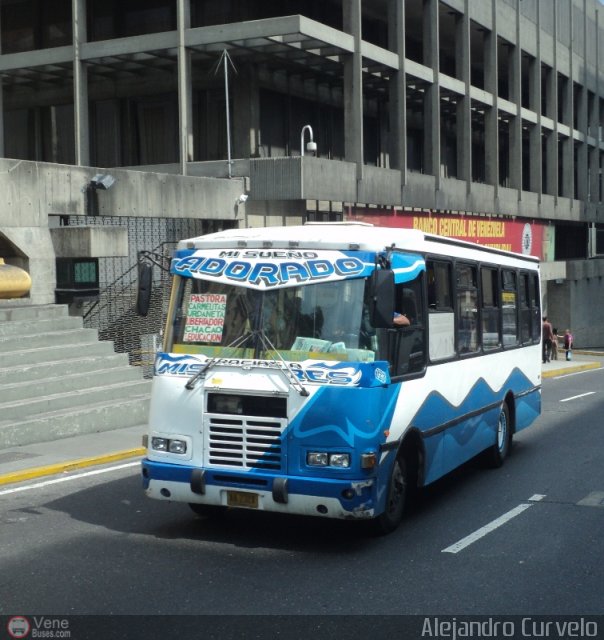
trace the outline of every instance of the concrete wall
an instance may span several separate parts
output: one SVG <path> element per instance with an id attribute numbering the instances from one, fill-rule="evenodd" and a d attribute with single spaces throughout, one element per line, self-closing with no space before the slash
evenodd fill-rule
<path id="1" fill-rule="evenodd" d="M 15 247 L 11 252 L 20 259 L 11 261 L 27 270 L 32 279 L 30 302 L 41 304 L 53 303 L 56 283 L 55 260 L 57 256 L 49 227 L 49 215 L 81 215 L 130 216 L 170 218 L 201 218 L 214 220 L 243 221 L 245 216 L 245 206 L 236 202 L 246 188 L 243 179 L 226 180 L 117 169 L 110 170 L 4 159 L 0 159 L 0 233 Z M 73 254 L 80 242 L 83 257 L 107 255 L 123 255 L 124 239 L 120 233 L 110 234 L 80 232 L 77 238 L 60 238 L 62 231 L 54 231 L 59 252 Z M 100 173 L 108 173 L 116 179 L 108 190 L 90 190 L 91 178 Z"/>
<path id="2" fill-rule="evenodd" d="M 566 263 L 566 279 L 550 280 L 545 283 L 544 290 L 546 294 L 547 305 L 545 309 L 553 325 L 562 333 L 569 327 L 574 335 L 576 347 L 601 347 L 604 343 L 604 326 L 601 321 L 604 316 L 604 297 L 601 293 L 604 282 L 604 259 L 593 259 L 586 261 L 570 261 Z"/>

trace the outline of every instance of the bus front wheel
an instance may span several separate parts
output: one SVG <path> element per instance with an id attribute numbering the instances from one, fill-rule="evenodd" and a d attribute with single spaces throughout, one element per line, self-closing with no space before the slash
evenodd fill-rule
<path id="1" fill-rule="evenodd" d="M 512 427 L 510 419 L 510 413 L 508 405 L 505 401 L 501 408 L 497 423 L 496 440 L 495 444 L 490 447 L 486 452 L 486 458 L 489 465 L 494 468 L 500 467 L 509 453 L 511 445 L 512 435 Z"/>
<path id="2" fill-rule="evenodd" d="M 409 480 L 406 459 L 400 454 L 394 461 L 389 482 L 385 508 L 384 512 L 372 521 L 372 528 L 374 532 L 380 535 L 387 534 L 395 530 L 401 522 L 404 513 L 408 495 L 409 487 Z"/>

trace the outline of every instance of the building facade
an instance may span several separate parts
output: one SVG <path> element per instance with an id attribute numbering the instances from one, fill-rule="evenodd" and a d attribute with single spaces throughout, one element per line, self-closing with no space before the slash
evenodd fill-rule
<path id="1" fill-rule="evenodd" d="M 0 20 L 0 156 L 75 175 L 92 166 L 91 175 L 120 174 L 113 188 L 95 199 L 76 188 L 58 212 L 42 201 L 39 218 L 61 214 L 60 225 L 69 226 L 71 216 L 87 215 L 130 216 L 194 217 L 221 225 L 269 225 L 362 217 L 380 224 L 450 230 L 451 235 L 508 246 L 507 228 L 521 239 L 512 248 L 538 254 L 543 262 L 544 308 L 560 329 L 572 327 L 578 346 L 604 346 L 604 234 L 602 117 L 604 113 L 604 6 L 593 0 L 223 0 L 2 0 Z M 216 195 L 210 201 L 195 197 L 180 211 L 149 200 L 144 186 L 158 181 L 202 192 L 210 184 Z M 14 222 L 16 214 L 0 210 L 0 238 Z M 4 244 L 27 254 L 14 237 Z M 488 234 L 470 235 L 473 228 Z"/>

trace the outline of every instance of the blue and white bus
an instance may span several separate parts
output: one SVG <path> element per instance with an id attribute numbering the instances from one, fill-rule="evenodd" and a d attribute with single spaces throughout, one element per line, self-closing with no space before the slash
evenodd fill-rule
<path id="1" fill-rule="evenodd" d="M 230 507 L 368 521 L 378 530 L 387 533 L 398 525 L 412 494 L 479 454 L 498 467 L 509 452 L 513 435 L 531 424 L 541 412 L 541 322 L 538 259 L 411 230 L 383 228 L 357 223 L 320 223 L 301 226 L 229 230 L 181 241 L 171 261 L 173 281 L 163 345 L 155 360 L 146 457 L 142 464 L 143 484 L 149 498 L 187 502 L 197 514 L 210 514 Z"/>

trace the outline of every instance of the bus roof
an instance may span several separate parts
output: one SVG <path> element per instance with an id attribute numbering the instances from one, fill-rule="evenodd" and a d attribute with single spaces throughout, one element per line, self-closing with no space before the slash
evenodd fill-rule
<path id="1" fill-rule="evenodd" d="M 487 260 L 485 253 L 492 254 L 490 260 L 496 262 L 507 262 L 503 257 L 536 263 L 540 260 L 535 257 L 488 247 L 479 244 L 426 233 L 420 230 L 400 228 L 379 227 L 360 222 L 331 222 L 327 223 L 308 223 L 304 225 L 292 226 L 260 227 L 226 230 L 183 240 L 178 243 L 178 250 L 195 249 L 229 249 L 244 250 L 248 249 L 279 250 L 336 250 L 343 251 L 358 250 L 374 252 L 380 252 L 390 248 L 421 253 L 446 255 L 452 257 Z"/>

